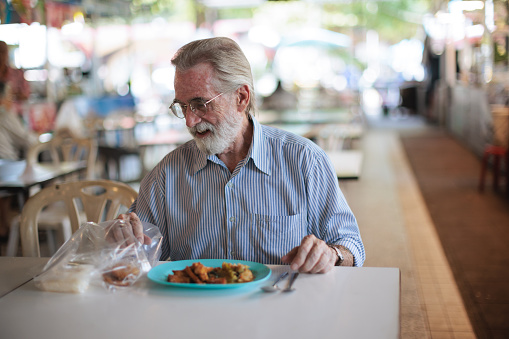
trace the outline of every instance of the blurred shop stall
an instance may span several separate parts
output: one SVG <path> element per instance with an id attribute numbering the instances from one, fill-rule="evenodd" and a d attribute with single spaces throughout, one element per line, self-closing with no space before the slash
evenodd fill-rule
<path id="1" fill-rule="evenodd" d="M 461 139 L 478 155 L 482 155 L 486 144 L 494 143 L 497 138 L 496 133 L 508 123 L 509 115 L 505 119 L 500 116 L 500 106 L 507 106 L 509 102 L 509 89 L 508 24 L 507 1 L 487 0 L 485 1 L 450 1 L 437 12 L 426 16 L 423 25 L 427 34 L 425 56 L 424 60 L 428 74 L 425 92 L 426 115 L 431 121 L 444 126 Z"/>
<path id="2" fill-rule="evenodd" d="M 140 163 L 138 145 L 162 131 L 174 127 L 173 119 L 168 117 L 166 103 L 173 100 L 173 72 L 169 59 L 180 46 L 194 37 L 197 32 L 194 23 L 186 20 L 172 23 L 162 20 L 143 20 L 134 22 L 137 8 L 129 1 L 15 1 L 6 3 L 2 0 L 2 4 L 6 5 L 0 16 L 0 39 L 8 44 L 13 68 L 21 72 L 30 85 L 30 96 L 20 108 L 20 115 L 27 127 L 43 136 L 68 127 L 78 135 L 97 139 L 99 147 L 99 162 L 105 162 L 99 176 L 125 180 L 138 180 L 144 168 Z M 129 173 L 121 173 L 120 168 L 140 168 Z M 175 124 L 182 130 L 182 121 Z"/>
<path id="3" fill-rule="evenodd" d="M 32 90 L 23 114 L 27 124 L 40 133 L 52 132 L 65 126 L 98 140 L 100 161 L 105 162 L 100 175 L 123 180 L 136 180 L 170 150 L 189 139 L 184 122 L 168 114 L 168 107 L 174 98 L 172 57 L 179 47 L 192 40 L 216 36 L 227 36 L 237 41 L 249 59 L 254 77 L 259 120 L 316 139 L 327 139 L 327 144 L 350 148 L 351 142 L 336 141 L 346 135 L 357 135 L 358 128 L 343 125 L 362 123 L 362 114 L 378 114 L 381 109 L 389 115 L 413 113 L 418 106 L 419 92 L 413 90 L 424 77 L 422 58 L 423 45 L 411 29 L 405 38 L 386 39 L 371 21 L 379 11 L 391 11 L 394 7 L 384 2 L 348 3 L 315 3 L 311 1 L 272 1 L 254 0 L 232 1 L 210 0 L 134 1 L 120 0 L 97 1 L 91 0 L 20 1 L 24 8 L 20 13 L 11 5 L 9 19 L 1 18 L 0 39 L 8 39 L 16 68 L 23 70 Z M 136 174 L 121 173 L 123 168 L 138 168 Z M 328 124 L 338 125 L 335 132 L 323 127 Z M 391 16 L 390 28 L 398 25 Z M 403 4 L 405 10 L 413 4 Z M 404 90 L 411 87 L 408 96 Z"/>

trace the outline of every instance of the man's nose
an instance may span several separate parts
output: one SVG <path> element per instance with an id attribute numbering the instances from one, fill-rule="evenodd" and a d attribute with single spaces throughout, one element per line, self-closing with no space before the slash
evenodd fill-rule
<path id="1" fill-rule="evenodd" d="M 194 113 L 188 106 L 186 109 L 185 115 L 186 125 L 188 127 L 193 127 L 199 123 L 200 121 L 201 123 L 201 118 Z"/>

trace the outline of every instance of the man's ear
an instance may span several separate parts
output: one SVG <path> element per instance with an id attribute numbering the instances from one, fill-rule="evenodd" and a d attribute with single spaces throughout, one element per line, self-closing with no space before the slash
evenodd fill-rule
<path id="1" fill-rule="evenodd" d="M 248 85 L 242 85 L 237 91 L 237 110 L 240 112 L 245 112 L 246 108 L 247 108 L 251 97 L 251 94 Z"/>

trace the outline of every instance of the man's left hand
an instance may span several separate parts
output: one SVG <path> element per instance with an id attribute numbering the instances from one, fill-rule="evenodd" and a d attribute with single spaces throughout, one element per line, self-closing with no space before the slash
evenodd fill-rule
<path id="1" fill-rule="evenodd" d="M 307 235 L 302 240 L 300 246 L 294 248 L 284 256 L 281 258 L 284 263 L 290 264 L 291 269 L 303 273 L 328 273 L 334 266 L 337 259 L 337 254 L 324 241 L 317 238 L 313 235 Z"/>

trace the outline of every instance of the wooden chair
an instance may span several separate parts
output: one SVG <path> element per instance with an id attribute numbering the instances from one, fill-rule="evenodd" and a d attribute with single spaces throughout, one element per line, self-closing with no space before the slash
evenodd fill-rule
<path id="1" fill-rule="evenodd" d="M 38 230 L 38 221 L 40 213 L 46 206 L 56 202 L 63 201 L 70 221 L 71 228 L 73 233 L 78 230 L 82 222 L 98 222 L 115 219 L 119 213 L 125 212 L 135 200 L 137 196 L 137 192 L 132 188 L 126 184 L 119 182 L 107 180 L 94 180 L 90 181 L 78 181 L 74 182 L 60 183 L 44 188 L 36 194 L 28 199 L 23 209 L 20 220 L 20 232 L 23 256 L 40 257 L 40 250 Z M 80 214 L 83 210 L 86 220 L 81 220 Z"/>

